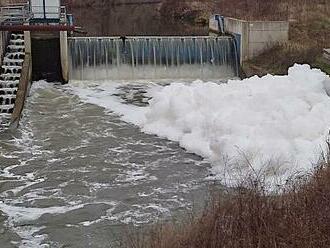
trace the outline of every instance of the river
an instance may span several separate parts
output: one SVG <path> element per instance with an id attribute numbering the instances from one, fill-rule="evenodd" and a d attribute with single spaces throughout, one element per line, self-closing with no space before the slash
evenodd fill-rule
<path id="1" fill-rule="evenodd" d="M 0 136 L 0 198 L 0 248 L 15 247 L 113 247 L 118 239 L 123 238 L 123 230 L 133 229 L 162 220 L 170 220 L 192 209 L 200 209 L 208 194 L 209 183 L 205 179 L 208 173 L 209 164 L 196 155 L 188 153 L 176 143 L 155 136 L 142 133 L 138 127 L 122 121 L 119 116 L 96 105 L 85 103 L 72 91 L 70 86 L 60 86 L 41 82 L 34 84 L 27 102 L 20 128 L 14 131 L 1 131 Z M 136 84 L 127 83 L 122 95 L 110 96 L 120 98 L 128 104 L 144 105 L 148 101 L 136 91 Z M 137 96 L 132 100 L 124 96 L 134 91 Z M 137 88 L 142 92 L 147 85 L 141 85 Z"/>

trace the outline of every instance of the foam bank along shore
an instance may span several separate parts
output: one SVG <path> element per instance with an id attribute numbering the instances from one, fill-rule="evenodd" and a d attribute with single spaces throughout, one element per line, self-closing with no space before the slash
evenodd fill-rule
<path id="1" fill-rule="evenodd" d="M 1 61 L 0 86 L 0 247 L 36 248 L 41 247 L 133 247 L 167 248 L 216 247 L 330 247 L 330 2 L 322 0 L 297 1 L 219 0 L 146 0 L 100 1 L 96 0 L 32 1 L 0 1 Z"/>

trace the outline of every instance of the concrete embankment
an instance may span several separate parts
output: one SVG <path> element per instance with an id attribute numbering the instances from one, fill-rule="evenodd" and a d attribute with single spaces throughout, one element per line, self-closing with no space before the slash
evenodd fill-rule
<path id="1" fill-rule="evenodd" d="M 22 72 L 16 97 L 15 107 L 11 118 L 11 123 L 10 127 L 13 128 L 17 128 L 24 108 L 26 98 L 27 98 L 31 83 L 32 64 L 31 55 L 30 53 L 26 53 L 24 61 L 22 68 Z"/>

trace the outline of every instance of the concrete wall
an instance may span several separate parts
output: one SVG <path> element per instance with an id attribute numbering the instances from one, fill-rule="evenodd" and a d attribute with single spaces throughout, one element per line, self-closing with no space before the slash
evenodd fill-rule
<path id="1" fill-rule="evenodd" d="M 214 16 L 210 18 L 209 23 L 209 34 L 213 36 L 214 35 L 218 35 L 219 33 L 219 26 L 218 22 L 214 17 Z"/>
<path id="2" fill-rule="evenodd" d="M 0 34 L 0 65 L 2 64 L 3 58 L 5 54 L 6 50 L 6 47 L 8 39 L 8 32 L 1 31 Z"/>
<path id="3" fill-rule="evenodd" d="M 69 64 L 68 59 L 69 61 L 68 52 L 68 41 L 67 37 L 68 37 L 67 31 L 61 31 L 60 34 L 60 48 L 61 58 L 62 76 L 65 83 L 69 82 Z"/>
<path id="4" fill-rule="evenodd" d="M 240 61 L 242 65 L 242 62 L 249 59 L 250 58 L 249 53 L 249 38 L 248 40 L 249 34 L 249 24 L 247 21 L 235 19 L 233 18 L 225 18 L 225 32 L 227 32 L 235 36 L 236 42 L 237 40 L 238 49 L 240 52 Z"/>
<path id="5" fill-rule="evenodd" d="M 268 48 L 273 46 L 278 43 L 288 42 L 289 36 L 289 22 L 283 22 L 279 21 L 275 22 L 263 22 L 248 22 L 249 28 L 249 43 L 248 58 L 252 58 L 258 55 Z"/>
<path id="6" fill-rule="evenodd" d="M 289 23 L 286 21 L 248 21 L 225 17 L 225 29 L 226 33 L 232 34 L 236 39 L 239 47 L 241 63 L 245 61 L 253 58 L 261 53 L 265 50 L 275 45 L 275 44 L 288 41 L 289 37 Z M 213 17 L 211 17 L 210 22 L 210 33 L 218 33 L 218 26 Z"/>
<path id="7" fill-rule="evenodd" d="M 13 129 L 18 128 L 19 124 L 22 114 L 27 96 L 28 96 L 31 84 L 32 65 L 31 64 L 31 54 L 29 53 L 25 53 L 25 57 L 22 68 L 21 77 L 20 76 L 18 91 L 17 90 L 15 105 L 14 110 L 11 117 L 11 121 L 10 128 Z"/>
<path id="8" fill-rule="evenodd" d="M 24 41 L 25 49 L 25 53 L 27 53 L 31 54 L 31 35 L 30 31 L 24 31 Z"/>
<path id="9" fill-rule="evenodd" d="M 324 49 L 323 53 L 323 57 L 327 60 L 328 63 L 330 63 L 330 48 L 328 49 Z"/>

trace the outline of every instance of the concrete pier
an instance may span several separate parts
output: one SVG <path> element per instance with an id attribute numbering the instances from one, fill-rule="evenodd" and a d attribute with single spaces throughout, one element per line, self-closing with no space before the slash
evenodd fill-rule
<path id="1" fill-rule="evenodd" d="M 65 83 L 69 82 L 69 67 L 68 42 L 68 35 L 67 31 L 61 31 L 60 34 L 60 49 L 61 65 L 63 82 Z"/>
<path id="2" fill-rule="evenodd" d="M 8 32 L 4 31 L 0 31 L 0 66 L 3 60 L 7 44 L 8 38 Z"/>
<path id="3" fill-rule="evenodd" d="M 330 48 L 328 49 L 324 49 L 323 52 L 323 56 L 327 61 L 330 65 Z"/>
<path id="4" fill-rule="evenodd" d="M 21 76 L 19 82 L 18 90 L 16 96 L 16 100 L 13 113 L 12 112 L 10 127 L 11 128 L 15 129 L 19 126 L 20 118 L 21 118 L 25 103 L 27 96 L 28 96 L 31 84 L 32 72 L 32 62 L 31 55 L 30 53 L 26 53 L 22 68 Z"/>

